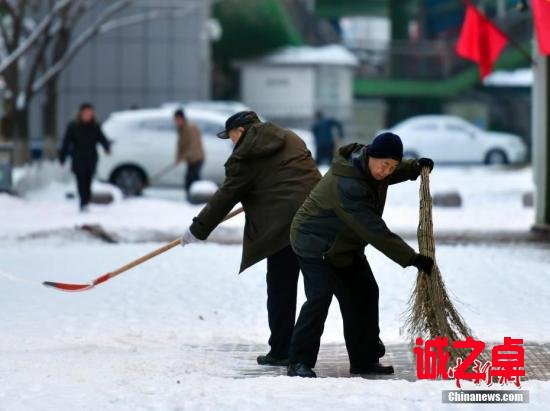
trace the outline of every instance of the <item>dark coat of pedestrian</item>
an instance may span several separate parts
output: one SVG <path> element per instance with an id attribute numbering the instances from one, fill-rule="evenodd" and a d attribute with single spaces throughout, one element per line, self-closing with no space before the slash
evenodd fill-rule
<path id="1" fill-rule="evenodd" d="M 291 221 L 310 191 L 320 179 L 320 174 L 312 157 L 304 142 L 294 132 L 271 123 L 262 123 L 254 112 L 245 110 L 227 119 L 225 131 L 218 134 L 221 138 L 231 138 L 235 146 L 232 154 L 225 164 L 226 177 L 224 183 L 199 214 L 182 239 L 183 244 L 206 238 L 239 201 L 243 205 L 246 220 L 244 229 L 242 258 L 240 272 L 267 257 L 267 298 L 268 318 L 271 335 L 269 339 L 270 350 L 268 354 L 259 356 L 256 361 L 262 365 L 287 365 L 290 340 L 295 321 L 297 290 L 299 271 L 298 260 L 291 247 L 289 237 Z"/>
<path id="2" fill-rule="evenodd" d="M 380 349 L 378 314 L 378 286 L 364 252 L 369 243 L 404 268 L 411 265 L 426 267 L 433 263 L 429 258 L 419 255 L 401 238 L 389 230 L 382 217 L 389 185 L 417 179 L 422 165 L 433 167 L 433 161 L 426 159 L 401 161 L 403 153 L 402 143 L 398 136 L 386 132 L 376 138 L 371 145 L 352 144 L 340 148 L 329 170 L 312 191 L 294 218 L 291 229 L 291 244 L 298 257 L 303 276 L 307 300 L 302 308 L 294 330 L 289 353 L 289 375 L 316 376 L 311 369 L 315 367 L 324 324 L 333 295 L 337 297 L 344 322 L 344 335 L 349 356 L 351 373 L 393 373 L 393 368 L 379 364 L 378 360 L 383 354 Z"/>
<path id="3" fill-rule="evenodd" d="M 91 184 L 95 172 L 98 159 L 97 144 L 101 144 L 106 153 L 110 154 L 110 143 L 102 131 L 100 125 L 95 119 L 93 106 L 88 103 L 84 103 L 80 107 L 77 119 L 69 123 L 64 136 L 59 154 L 59 159 L 62 165 L 66 162 L 67 157 L 71 157 L 71 170 L 75 175 L 77 180 L 77 184 L 80 200 L 80 208 L 84 211 L 89 203 L 91 198 Z"/>

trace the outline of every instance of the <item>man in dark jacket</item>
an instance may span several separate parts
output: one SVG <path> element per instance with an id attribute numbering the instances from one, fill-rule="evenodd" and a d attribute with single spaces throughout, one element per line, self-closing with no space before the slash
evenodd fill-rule
<path id="1" fill-rule="evenodd" d="M 333 295 L 338 299 L 344 323 L 344 335 L 350 361 L 351 374 L 383 373 L 388 374 L 393 373 L 393 367 L 379 364 L 380 356 L 378 314 L 378 287 L 363 250 L 369 243 L 403 267 L 413 265 L 429 273 L 434 262 L 429 258 L 418 254 L 399 237 L 388 229 L 382 218 L 388 185 L 418 178 L 422 166 L 433 168 L 433 161 L 429 159 L 402 161 L 403 147 L 399 137 L 391 133 L 383 133 L 375 138 L 371 145 L 352 144 L 341 148 L 330 169 L 313 190 L 295 216 L 291 229 L 291 244 L 298 257 L 303 276 L 307 300 L 303 305 L 293 333 L 289 355 L 288 376 L 315 377 L 314 367 L 316 362 L 323 328 Z"/>
<path id="2" fill-rule="evenodd" d="M 253 111 L 243 111 L 232 116 L 226 121 L 225 130 L 217 135 L 222 138 L 230 138 L 235 145 L 233 152 L 225 164 L 226 177 L 224 183 L 199 214 L 182 238 L 182 245 L 205 239 L 232 209 L 236 203 L 241 202 L 246 216 L 240 272 L 267 257 L 267 302 L 269 326 L 271 332 L 269 353 L 258 357 L 258 363 L 264 365 L 288 365 L 288 350 L 295 320 L 297 285 L 299 270 L 297 258 L 289 244 L 290 224 L 296 212 L 320 177 L 314 161 L 304 142 L 293 132 L 271 123 L 262 123 Z"/>
<path id="3" fill-rule="evenodd" d="M 80 198 L 80 211 L 86 211 L 91 198 L 91 185 L 98 158 L 96 147 L 98 143 L 102 145 L 106 153 L 110 155 L 110 144 L 102 131 L 100 126 L 95 119 L 93 106 L 89 103 L 83 103 L 80 107 L 78 115 L 75 121 L 70 122 L 66 130 L 59 155 L 60 162 L 63 166 L 67 156 L 71 156 L 72 160 L 71 168 L 76 177 L 79 196 Z"/>

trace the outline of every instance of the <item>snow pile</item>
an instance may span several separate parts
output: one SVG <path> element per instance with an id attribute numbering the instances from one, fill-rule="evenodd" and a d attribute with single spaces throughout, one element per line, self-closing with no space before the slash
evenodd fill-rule
<path id="1" fill-rule="evenodd" d="M 241 61 L 243 65 L 254 63 L 258 63 L 278 65 L 325 65 L 348 66 L 358 66 L 358 58 L 346 48 L 337 44 L 319 47 L 306 46 L 294 47 L 291 46 L 282 48 L 272 53 L 255 60 Z"/>
<path id="2" fill-rule="evenodd" d="M 41 161 L 14 168 L 13 173 L 13 181 L 14 191 L 21 196 L 25 196 L 34 190 L 38 190 L 53 182 L 66 183 L 71 181 L 71 174 L 68 166 L 62 167 L 59 163 L 51 161 Z"/>
<path id="3" fill-rule="evenodd" d="M 192 184 L 190 188 L 190 194 L 193 195 L 207 196 L 211 196 L 217 191 L 218 187 L 214 182 L 205 180 L 200 180 L 202 181 L 197 181 Z"/>
<path id="4" fill-rule="evenodd" d="M 502 70 L 498 70 L 492 73 L 483 80 L 483 84 L 486 86 L 515 87 L 532 87 L 534 79 L 533 69 L 529 67 L 530 68 L 522 68 L 510 71 Z"/>

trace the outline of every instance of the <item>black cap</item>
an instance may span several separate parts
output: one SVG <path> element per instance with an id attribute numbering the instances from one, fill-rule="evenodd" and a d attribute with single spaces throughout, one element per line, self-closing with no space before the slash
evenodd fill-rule
<path id="1" fill-rule="evenodd" d="M 371 144 L 367 146 L 367 155 L 376 158 L 390 158 L 401 162 L 403 155 L 403 145 L 400 137 L 394 133 L 388 132 L 384 132 L 375 137 L 375 138 Z"/>
<path id="2" fill-rule="evenodd" d="M 225 124 L 225 128 L 226 129 L 216 134 L 220 138 L 225 139 L 229 138 L 228 131 L 235 128 L 255 123 L 260 122 L 260 121 L 257 115 L 254 111 L 242 111 L 233 115 L 227 119 Z"/>

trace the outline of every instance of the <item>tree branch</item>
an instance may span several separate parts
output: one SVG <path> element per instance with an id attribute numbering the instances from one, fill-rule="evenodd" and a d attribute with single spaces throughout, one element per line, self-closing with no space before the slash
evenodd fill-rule
<path id="1" fill-rule="evenodd" d="M 17 16 L 17 4 L 15 4 L 10 0 L 0 0 L 0 7 L 4 7 L 13 19 L 14 18 Z"/>
<path id="2" fill-rule="evenodd" d="M 29 100 L 33 92 L 32 87 L 39 69 L 45 58 L 45 53 L 48 46 L 51 40 L 51 36 L 48 34 L 48 30 L 46 29 L 44 34 L 43 39 L 34 57 L 27 79 L 24 90 L 26 99 Z"/>
<path id="3" fill-rule="evenodd" d="M 180 17 L 186 15 L 192 10 L 197 8 L 196 4 L 181 8 L 178 10 L 156 10 L 149 12 L 136 14 L 109 21 L 101 26 L 99 31 L 101 34 L 124 27 L 168 16 Z"/>
<path id="4" fill-rule="evenodd" d="M 15 48 L 14 43 L 13 28 L 17 17 L 16 13 L 11 4 L 4 0 L 0 0 L 0 8 L 5 9 L 8 15 L 12 22 L 12 28 L 11 32 L 12 36 L 10 36 L 4 23 L 0 19 L 0 28 L 6 49 L 10 53 Z"/>
<path id="5" fill-rule="evenodd" d="M 84 12 L 88 10 L 93 6 L 93 2 L 92 2 L 88 0 L 79 0 L 72 8 L 72 13 L 69 13 L 69 15 L 67 21 L 71 23 L 73 27 L 75 24 L 80 18 L 84 13 Z"/>
<path id="6" fill-rule="evenodd" d="M 110 17 L 123 8 L 130 4 L 133 0 L 125 0 L 113 5 L 98 17 L 94 23 L 78 37 L 71 45 L 66 53 L 40 77 L 35 81 L 32 87 L 32 92 L 35 93 L 45 86 L 51 79 L 58 75 L 84 45 L 97 34 L 104 33 L 111 30 L 125 26 L 142 22 L 146 20 L 160 17 L 163 13 L 154 11 L 137 15 L 120 18 L 115 21 L 107 21 Z M 173 15 L 182 15 L 197 7 L 194 4 L 182 10 L 178 13 L 174 14 L 173 10 L 166 10 L 166 14 Z"/>
<path id="7" fill-rule="evenodd" d="M 10 46 L 10 40 L 5 26 L 1 20 L 0 18 L 0 32 L 2 36 L 5 48 L 8 53 L 11 53 Z"/>
<path id="8" fill-rule="evenodd" d="M 13 26 L 12 33 L 11 45 L 12 50 L 16 48 L 20 41 L 21 32 L 22 32 L 26 9 L 27 4 L 27 0 L 21 0 L 18 4 L 18 8 L 12 16 L 12 22 Z"/>
<path id="9" fill-rule="evenodd" d="M 28 50 L 37 42 L 45 31 L 49 31 L 53 20 L 62 9 L 68 6 L 71 2 L 71 0 L 59 0 L 54 7 L 42 20 L 27 39 L 26 39 L 0 63 L 0 75 L 8 67 L 15 62 Z"/>

